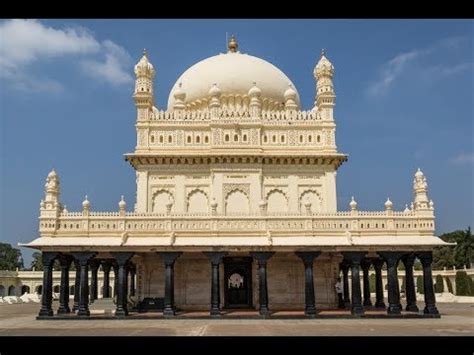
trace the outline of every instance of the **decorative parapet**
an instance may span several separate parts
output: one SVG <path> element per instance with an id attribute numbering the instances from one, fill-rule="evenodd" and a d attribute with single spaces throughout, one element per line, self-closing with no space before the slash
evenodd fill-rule
<path id="1" fill-rule="evenodd" d="M 419 215 L 415 212 L 406 213 L 402 212 L 394 212 L 390 216 L 384 211 L 358 211 L 357 216 L 345 211 L 335 213 L 302 215 L 296 214 L 239 215 L 199 214 L 179 214 L 171 213 L 167 214 L 127 212 L 122 214 L 115 212 L 92 212 L 87 216 L 74 212 L 64 212 L 56 219 L 40 218 L 40 233 L 44 236 L 69 235 L 103 235 L 120 237 L 122 232 L 137 233 L 169 233 L 174 231 L 197 232 L 203 232 L 215 230 L 220 232 L 231 231 L 247 233 L 258 232 L 286 232 L 292 234 L 322 236 L 343 236 L 348 230 L 354 238 L 361 234 L 368 235 L 385 236 L 408 235 L 433 235 L 435 227 L 434 216 Z"/>

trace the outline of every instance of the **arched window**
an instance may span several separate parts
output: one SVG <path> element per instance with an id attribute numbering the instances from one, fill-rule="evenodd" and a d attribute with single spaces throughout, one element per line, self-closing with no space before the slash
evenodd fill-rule
<path id="1" fill-rule="evenodd" d="M 155 136 L 153 135 L 152 134 L 150 139 L 152 144 L 153 143 L 155 142 Z"/>
<path id="2" fill-rule="evenodd" d="M 273 135 L 272 138 L 272 142 L 275 143 L 276 143 L 276 135 Z"/>
<path id="3" fill-rule="evenodd" d="M 192 139 L 191 136 L 187 136 L 187 143 L 190 144 Z"/>
<path id="4" fill-rule="evenodd" d="M 200 136 L 196 136 L 196 143 L 198 143 L 199 145 L 200 141 Z"/>
<path id="5" fill-rule="evenodd" d="M 206 143 L 209 143 L 209 136 L 206 135 L 204 139 L 205 144 Z"/>
<path id="6" fill-rule="evenodd" d="M 234 142 L 237 142 L 238 140 L 238 136 L 236 133 L 234 136 Z"/>
<path id="7" fill-rule="evenodd" d="M 245 133 L 243 136 L 243 141 L 246 142 L 247 142 L 247 136 Z"/>
<path id="8" fill-rule="evenodd" d="M 168 137 L 168 143 L 172 143 L 172 137 L 170 134 Z"/>
<path id="9" fill-rule="evenodd" d="M 164 137 L 161 135 L 160 134 L 159 141 L 161 143 L 165 142 L 164 141 Z"/>
<path id="10" fill-rule="evenodd" d="M 225 142 L 229 142 L 230 138 L 229 134 L 226 134 L 225 137 Z"/>
<path id="11" fill-rule="evenodd" d="M 303 143 L 304 137 L 303 139 L 303 135 L 300 135 L 299 138 L 299 142 L 302 143 Z"/>
<path id="12" fill-rule="evenodd" d="M 11 285 L 8 289 L 8 296 L 16 296 L 16 290 L 15 286 Z"/>
<path id="13" fill-rule="evenodd" d="M 320 140 L 320 135 L 317 135 L 317 141 L 319 144 Z"/>
<path id="14" fill-rule="evenodd" d="M 285 136 L 283 135 L 282 134 L 280 139 L 281 143 L 284 143 L 285 141 Z"/>
<path id="15" fill-rule="evenodd" d="M 207 197 L 203 191 L 199 190 L 193 190 L 188 197 L 188 212 L 193 213 L 203 213 L 208 212 L 208 201 Z"/>
<path id="16" fill-rule="evenodd" d="M 234 190 L 227 195 L 226 202 L 226 214 L 249 214 L 249 200 L 247 195 L 243 192 L 239 190 Z"/>
<path id="17" fill-rule="evenodd" d="M 5 295 L 5 287 L 2 285 L 0 285 L 0 297 L 4 297 Z"/>
<path id="18" fill-rule="evenodd" d="M 312 141 L 312 135 L 308 135 L 308 142 L 311 143 Z"/>
<path id="19" fill-rule="evenodd" d="M 263 138 L 264 143 L 267 143 L 268 141 L 268 136 L 266 135 L 264 135 Z"/>
<path id="20" fill-rule="evenodd" d="M 276 190 L 275 190 L 271 192 L 270 193 L 267 198 L 268 204 L 267 210 L 269 213 L 276 212 L 287 212 L 288 210 L 288 205 L 286 196 L 280 191 Z"/>
<path id="21" fill-rule="evenodd" d="M 25 285 L 23 285 L 21 289 L 21 294 L 24 295 L 25 293 L 29 294 L 30 292 L 30 287 Z"/>
<path id="22" fill-rule="evenodd" d="M 153 202 L 152 211 L 158 213 L 166 213 L 167 211 L 167 206 L 170 202 L 173 203 L 173 199 L 170 193 L 162 190 L 155 194 L 153 198 Z"/>

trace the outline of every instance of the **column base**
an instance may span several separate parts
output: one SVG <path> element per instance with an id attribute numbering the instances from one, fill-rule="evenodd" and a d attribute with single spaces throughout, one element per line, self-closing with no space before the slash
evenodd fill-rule
<path id="1" fill-rule="evenodd" d="M 406 307 L 406 311 L 413 312 L 417 312 L 418 314 L 419 310 L 419 309 L 416 304 L 411 304 L 413 305 L 407 305 Z"/>
<path id="2" fill-rule="evenodd" d="M 66 314 L 71 313 L 71 311 L 69 307 L 60 307 L 57 311 L 58 316 L 60 314 Z"/>
<path id="3" fill-rule="evenodd" d="M 364 301 L 363 305 L 366 306 L 372 306 L 372 304 L 371 300 L 364 300 Z"/>
<path id="4" fill-rule="evenodd" d="M 267 308 L 263 308 L 265 309 L 259 309 L 259 315 L 263 317 L 264 318 L 269 318 L 271 314 L 270 310 Z"/>
<path id="5" fill-rule="evenodd" d="M 317 312 L 315 306 L 310 306 L 305 308 L 305 316 L 307 317 L 314 318 L 316 316 Z"/>
<path id="6" fill-rule="evenodd" d="M 438 311 L 436 306 L 434 305 L 427 305 L 429 306 L 425 306 L 424 310 L 424 314 L 428 314 L 439 315 L 439 311 Z"/>
<path id="7" fill-rule="evenodd" d="M 47 310 L 45 309 L 41 309 L 38 315 L 38 316 L 42 317 L 46 316 L 47 317 L 52 317 L 54 314 L 52 310 L 52 309 Z"/>
<path id="8" fill-rule="evenodd" d="M 163 311 L 163 316 L 166 317 L 174 317 L 175 315 L 175 310 L 171 308 L 165 308 Z"/>
<path id="9" fill-rule="evenodd" d="M 211 317 L 219 317 L 221 316 L 221 312 L 220 309 L 211 309 L 210 312 Z"/>
<path id="10" fill-rule="evenodd" d="M 79 307 L 79 306 L 75 304 L 74 306 L 73 304 L 72 312 L 74 312 L 78 311 Z"/>
<path id="11" fill-rule="evenodd" d="M 387 314 L 392 314 L 397 315 L 401 314 L 402 307 L 400 306 L 402 305 L 389 305 L 389 307 L 387 309 Z"/>
<path id="12" fill-rule="evenodd" d="M 128 316 L 128 311 L 123 309 L 119 309 L 121 310 L 116 310 L 115 315 L 117 317 L 123 317 Z"/>
<path id="13" fill-rule="evenodd" d="M 351 314 L 356 315 L 360 315 L 364 314 L 364 310 L 362 306 L 358 305 L 360 306 L 352 306 L 351 310 Z"/>
<path id="14" fill-rule="evenodd" d="M 376 302 L 375 307 L 378 308 L 383 308 L 385 309 L 386 307 L 385 303 L 382 301 L 380 302 Z"/>
<path id="15" fill-rule="evenodd" d="M 90 316 L 90 312 L 87 308 L 87 310 L 83 310 L 79 309 L 77 313 L 78 316 Z"/>

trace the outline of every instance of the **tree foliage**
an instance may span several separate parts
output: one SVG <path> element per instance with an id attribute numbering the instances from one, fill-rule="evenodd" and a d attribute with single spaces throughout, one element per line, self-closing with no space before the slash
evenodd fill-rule
<path id="1" fill-rule="evenodd" d="M 461 296 L 474 296 L 474 284 L 470 276 L 464 271 L 458 271 L 456 274 L 456 295 Z"/>
<path id="2" fill-rule="evenodd" d="M 18 267 L 22 268 L 24 266 L 19 264 L 19 261 L 21 264 L 21 252 L 19 249 L 13 248 L 10 244 L 6 243 L 0 243 L 0 270 L 14 270 Z"/>
<path id="3" fill-rule="evenodd" d="M 469 226 L 466 231 L 458 230 L 450 233 L 446 233 L 440 236 L 441 239 L 447 242 L 456 242 L 457 246 L 447 246 L 436 248 L 433 252 L 433 269 L 451 268 L 454 266 L 459 269 L 461 269 L 465 267 L 470 268 L 472 262 L 474 257 L 473 253 L 474 247 L 474 237 Z"/>
<path id="4" fill-rule="evenodd" d="M 417 276 L 417 283 L 416 281 L 417 292 L 421 294 L 424 294 L 424 285 L 423 276 L 419 275 L 421 276 Z"/>
<path id="5" fill-rule="evenodd" d="M 440 293 L 444 292 L 444 289 L 443 278 L 440 274 L 436 275 L 436 283 L 435 281 L 434 289 L 435 293 Z"/>

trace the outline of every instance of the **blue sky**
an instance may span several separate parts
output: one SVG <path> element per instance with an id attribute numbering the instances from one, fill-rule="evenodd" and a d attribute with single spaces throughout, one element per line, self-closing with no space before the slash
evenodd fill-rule
<path id="1" fill-rule="evenodd" d="M 115 210 L 123 193 L 130 209 L 135 200 L 135 177 L 133 169 L 124 161 L 122 154 L 133 151 L 135 144 L 135 108 L 131 97 L 134 84 L 133 66 L 146 47 L 157 72 L 155 81 L 156 103 L 159 108 L 165 108 L 171 88 L 181 73 L 197 61 L 226 50 L 226 32 L 236 34 L 241 51 L 270 61 L 286 73 L 298 89 L 304 109 L 311 109 L 316 88 L 312 72 L 323 47 L 336 69 L 335 84 L 337 103 L 335 110 L 338 149 L 350 156 L 337 175 L 338 210 L 347 210 L 350 197 L 354 194 L 361 210 L 382 210 L 386 198 L 390 197 L 397 211 L 412 201 L 412 178 L 419 166 L 428 178 L 429 196 L 434 201 L 438 234 L 474 225 L 474 99 L 474 22 L 470 20 L 63 20 L 1 20 L 0 25 L 0 242 L 27 242 L 37 237 L 39 206 L 47 173 L 54 167 L 61 177 L 61 199 L 70 211 L 80 210 L 84 195 L 88 194 L 93 210 Z M 30 261 L 31 250 L 22 248 L 26 263 Z"/>

